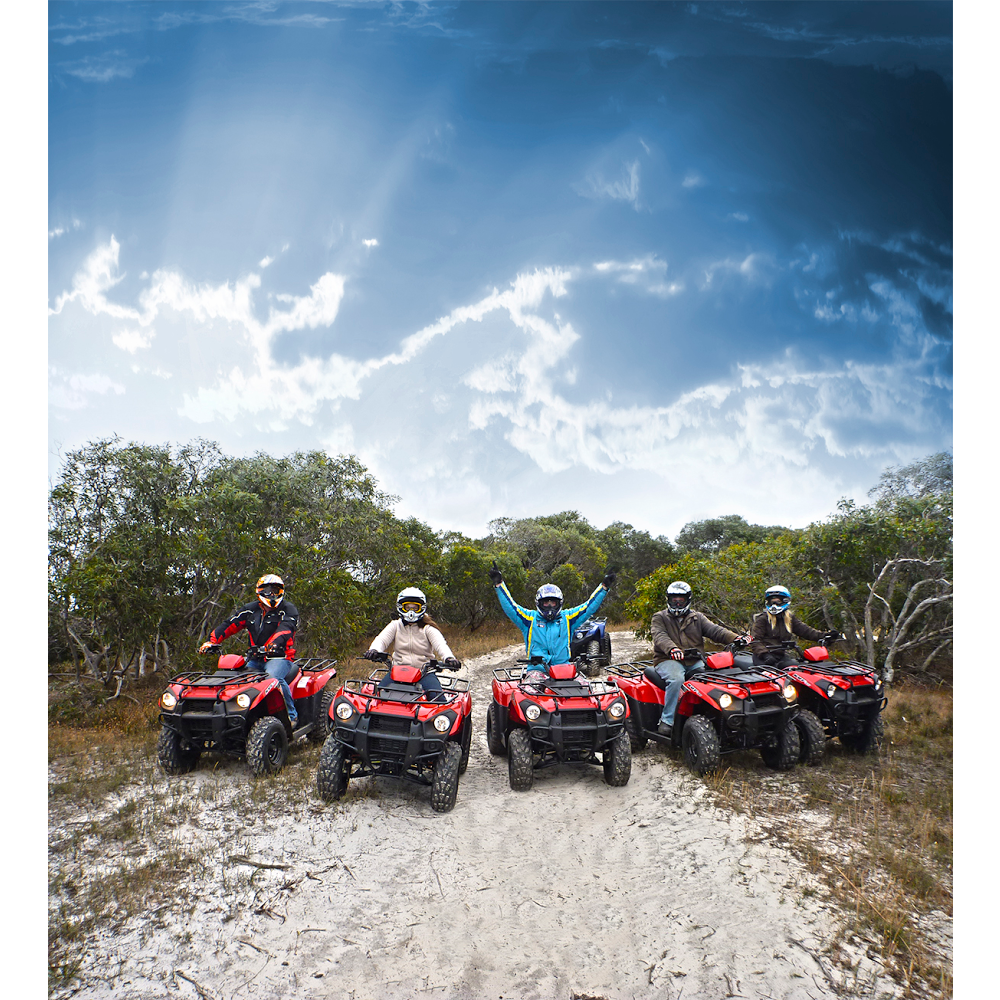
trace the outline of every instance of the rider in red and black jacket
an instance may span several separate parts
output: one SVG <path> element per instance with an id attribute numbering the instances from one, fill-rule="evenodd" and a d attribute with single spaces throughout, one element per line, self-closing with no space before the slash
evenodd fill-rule
<path id="1" fill-rule="evenodd" d="M 292 603 L 284 599 L 278 608 L 265 607 L 259 600 L 239 608 L 230 619 L 213 630 L 206 645 L 211 646 L 219 645 L 227 638 L 244 629 L 248 631 L 250 646 L 266 647 L 268 657 L 279 656 L 294 659 L 294 635 L 298 622 L 298 611 Z"/>
<path id="2" fill-rule="evenodd" d="M 231 618 L 214 628 L 208 640 L 199 648 L 200 653 L 214 652 L 225 639 L 244 629 L 248 632 L 250 648 L 257 647 L 253 656 L 248 652 L 246 666 L 251 669 L 260 669 L 278 679 L 292 725 L 297 721 L 297 713 L 290 689 L 285 678 L 292 672 L 295 653 L 294 636 L 298 623 L 298 612 L 294 605 L 284 599 L 283 580 L 274 574 L 266 574 L 257 581 L 256 589 L 258 600 L 239 608 Z"/>

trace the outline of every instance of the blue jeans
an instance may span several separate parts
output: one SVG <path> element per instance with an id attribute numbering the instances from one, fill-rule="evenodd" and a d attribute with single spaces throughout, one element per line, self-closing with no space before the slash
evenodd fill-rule
<path id="1" fill-rule="evenodd" d="M 269 658 L 265 660 L 248 660 L 246 666 L 250 669 L 265 671 L 269 676 L 278 680 L 285 702 L 290 721 L 294 723 L 297 718 L 297 714 L 290 688 L 285 679 L 292 671 L 294 667 L 292 661 L 282 658 Z"/>
<path id="2" fill-rule="evenodd" d="M 664 701 L 660 722 L 667 725 L 672 725 L 682 685 L 687 677 L 697 670 L 703 668 L 703 663 L 699 661 L 687 666 L 683 662 L 667 659 L 656 665 L 655 670 L 666 682 Z"/>

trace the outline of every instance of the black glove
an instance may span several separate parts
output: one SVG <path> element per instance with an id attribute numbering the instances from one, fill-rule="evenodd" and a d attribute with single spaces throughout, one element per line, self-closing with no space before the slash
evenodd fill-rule
<path id="1" fill-rule="evenodd" d="M 610 589 L 617 577 L 617 572 L 615 567 L 609 565 L 606 569 L 602 582 L 606 589 Z"/>
<path id="2" fill-rule="evenodd" d="M 492 561 L 492 566 L 488 571 L 488 575 L 494 587 L 500 586 L 503 581 L 503 576 L 495 560 Z"/>
<path id="3" fill-rule="evenodd" d="M 460 661 L 454 657 L 449 657 L 444 660 L 444 665 L 451 670 L 456 670 L 460 669 L 462 665 Z"/>
<path id="4" fill-rule="evenodd" d="M 835 630 L 830 630 L 824 634 L 823 641 L 830 643 L 837 641 L 844 638 L 844 636 Z"/>
<path id="5" fill-rule="evenodd" d="M 363 657 L 364 658 L 371 661 L 376 661 L 381 659 L 382 654 L 378 651 L 374 649 L 369 649 L 364 652 Z"/>

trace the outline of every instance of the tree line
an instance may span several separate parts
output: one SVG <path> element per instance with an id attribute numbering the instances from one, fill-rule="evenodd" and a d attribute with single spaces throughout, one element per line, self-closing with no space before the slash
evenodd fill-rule
<path id="1" fill-rule="evenodd" d="M 737 514 L 688 523 L 673 541 L 617 521 L 600 530 L 575 511 L 529 518 L 493 520 L 483 539 L 431 528 L 417 519 L 396 517 L 393 502 L 357 458 L 302 451 L 280 459 L 263 453 L 248 457 L 227 456 L 212 442 L 200 440 L 178 447 L 126 443 L 111 437 L 67 453 L 58 481 L 50 492 L 49 659 L 121 687 L 132 675 L 190 667 L 197 647 L 235 607 L 252 599 L 254 581 L 265 572 L 279 572 L 302 616 L 297 645 L 301 655 L 345 655 L 354 650 L 394 614 L 395 594 L 407 584 L 424 588 L 436 619 L 472 630 L 503 619 L 486 572 L 495 558 L 516 600 L 530 607 L 539 584 L 554 581 L 570 605 L 581 602 L 597 586 L 608 564 L 618 567 L 618 584 L 601 610 L 613 620 L 638 619 L 642 628 L 663 604 L 670 579 L 686 579 L 695 589 L 697 605 L 715 618 L 742 628 L 757 609 L 764 587 L 779 580 L 791 588 L 802 617 L 848 633 L 856 652 L 880 664 L 901 658 L 915 669 L 941 674 L 950 662 L 951 458 L 944 454 L 884 474 L 866 507 L 844 501 L 832 518 L 800 530 L 750 524 Z"/>

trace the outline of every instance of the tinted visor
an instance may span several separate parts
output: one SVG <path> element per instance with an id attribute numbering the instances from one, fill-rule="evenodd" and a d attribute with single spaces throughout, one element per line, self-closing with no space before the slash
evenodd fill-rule
<path id="1" fill-rule="evenodd" d="M 282 595 L 283 589 L 279 584 L 269 583 L 261 586 L 257 592 L 262 596 L 272 598 Z"/>
<path id="2" fill-rule="evenodd" d="M 783 595 L 769 595 L 766 599 L 766 605 L 769 607 L 782 607 L 789 599 Z"/>
<path id="3" fill-rule="evenodd" d="M 676 608 L 682 608 L 687 606 L 690 601 L 690 595 L 680 594 L 676 594 L 672 595 L 668 595 L 667 601 L 669 607 Z"/>
<path id="4" fill-rule="evenodd" d="M 539 603 L 539 608 L 544 611 L 556 611 L 559 609 L 561 602 L 556 598 L 543 598 Z"/>

